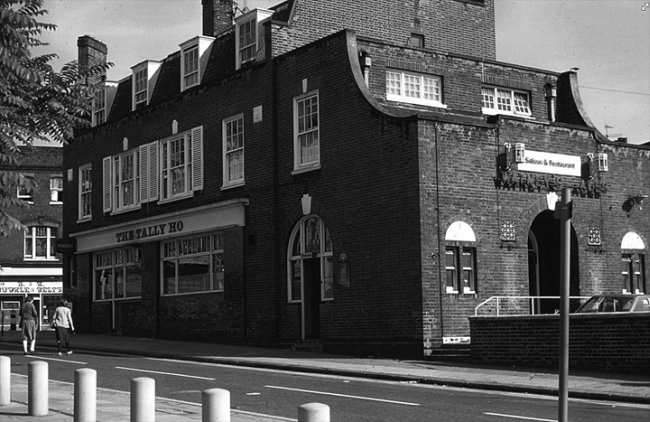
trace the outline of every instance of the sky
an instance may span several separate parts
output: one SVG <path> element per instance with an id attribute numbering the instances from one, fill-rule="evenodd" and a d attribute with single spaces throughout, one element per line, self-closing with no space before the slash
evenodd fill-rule
<path id="1" fill-rule="evenodd" d="M 551 71 L 562 72 L 577 66 L 580 92 L 587 114 L 598 130 L 612 138 L 626 137 L 631 144 L 650 142 L 650 0 L 495 0 L 497 60 Z M 131 74 L 130 67 L 146 60 L 160 60 L 179 49 L 180 44 L 202 33 L 201 0 L 45 0 L 44 8 L 50 12 L 39 20 L 56 24 L 58 30 L 42 34 L 41 39 L 51 44 L 37 53 L 56 52 L 60 58 L 52 64 L 58 71 L 65 62 L 77 59 L 76 39 L 82 35 L 89 35 L 107 44 L 109 61 L 115 65 L 108 73 L 108 79 L 117 81 Z M 240 7 L 268 7 L 278 4 L 283 0 L 239 0 Z"/>

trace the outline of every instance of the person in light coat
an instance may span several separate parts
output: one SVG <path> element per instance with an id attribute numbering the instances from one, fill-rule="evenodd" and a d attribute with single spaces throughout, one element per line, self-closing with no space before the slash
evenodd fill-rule
<path id="1" fill-rule="evenodd" d="M 67 299 L 62 299 L 59 303 L 55 311 L 52 324 L 55 329 L 58 349 L 58 355 L 62 355 L 61 344 L 65 343 L 66 350 L 68 355 L 73 353 L 70 347 L 69 336 L 70 338 L 70 332 L 74 332 L 74 326 L 71 314 L 71 310 L 67 307 L 68 303 Z"/>

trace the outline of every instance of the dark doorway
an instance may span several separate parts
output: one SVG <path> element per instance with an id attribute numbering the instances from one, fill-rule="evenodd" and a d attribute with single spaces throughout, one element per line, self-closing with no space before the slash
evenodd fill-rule
<path id="1" fill-rule="evenodd" d="M 320 258 L 311 258 L 303 260 L 304 278 L 303 277 L 304 289 L 304 331 L 305 339 L 320 339 L 319 309 L 321 293 L 320 291 L 321 279 Z"/>
<path id="2" fill-rule="evenodd" d="M 560 296 L 561 268 L 561 221 L 554 218 L 552 211 L 546 210 L 539 214 L 534 220 L 530 230 L 529 243 L 529 272 L 530 294 L 534 296 Z M 577 237 L 572 226 L 571 228 L 570 277 L 570 296 L 579 296 L 579 278 Z M 560 307 L 560 299 L 544 299 L 537 302 L 541 313 L 555 313 Z"/>

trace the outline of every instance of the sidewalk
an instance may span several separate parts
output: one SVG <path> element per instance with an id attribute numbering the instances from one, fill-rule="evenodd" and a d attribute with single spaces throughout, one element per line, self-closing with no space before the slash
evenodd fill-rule
<path id="1" fill-rule="evenodd" d="M 331 374 L 451 386 L 516 392 L 557 396 L 558 376 L 551 370 L 543 368 L 515 368 L 425 360 L 400 360 L 377 358 L 358 358 L 350 356 L 264 348 L 100 335 L 78 334 L 71 338 L 74 350 L 122 353 L 150 356 L 317 373 Z M 582 372 L 571 371 L 569 378 L 569 397 L 650 404 L 650 374 L 607 372 Z M 26 379 L 13 375 L 12 380 L 12 403 L 10 407 L 18 406 L 18 416 L 12 415 L 7 406 L 0 407 L 0 419 L 9 422 L 34 420 L 45 421 L 72 421 L 72 386 L 57 388 L 50 387 L 50 407 L 53 418 L 55 410 L 59 415 L 57 419 L 27 417 Z M 99 390 L 98 395 L 98 420 L 112 421 L 129 420 L 129 393 Z M 201 419 L 200 407 L 157 398 L 157 416 L 159 421 L 188 421 Z M 56 347 L 54 332 L 39 332 L 36 349 L 46 353 L 46 347 Z M 5 336 L 0 338 L 0 356 L 8 349 L 3 342 L 16 343 L 9 349 L 15 352 L 20 337 L 18 332 L 5 332 Z M 250 419 L 258 416 L 233 413 L 233 421 L 256 421 L 272 419 Z M 21 382 L 24 386 L 24 399 L 20 398 Z M 64 395 L 55 399 L 52 394 Z M 162 419 L 168 415 L 171 419 Z"/>

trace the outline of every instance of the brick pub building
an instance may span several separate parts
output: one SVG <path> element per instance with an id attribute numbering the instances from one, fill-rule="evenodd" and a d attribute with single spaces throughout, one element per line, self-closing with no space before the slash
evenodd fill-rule
<path id="1" fill-rule="evenodd" d="M 329 351 L 390 355 L 426 355 L 439 348 L 469 341 L 469 318 L 478 304 L 493 296 L 558 296 L 560 227 L 552 212 L 562 187 L 573 188 L 571 292 L 577 294 L 646 290 L 644 258 L 650 220 L 640 206 L 648 190 L 648 148 L 607 139 L 594 128 L 581 104 L 576 72 L 559 73 L 495 61 L 494 1 L 442 0 L 427 2 L 290 0 L 271 8 L 234 13 L 229 1 L 203 0 L 203 34 L 181 43 L 178 50 L 161 60 L 146 60 L 132 67 L 132 75 L 106 86 L 95 102 L 94 128 L 80 135 L 64 150 L 65 234 L 77 250 L 65 258 L 66 295 L 73 299 L 79 331 L 163 338 L 285 346 L 310 345 Z M 103 56 L 107 47 L 89 37 L 81 37 L 80 55 Z M 555 303 L 541 302 L 542 312 L 554 312 Z"/>

